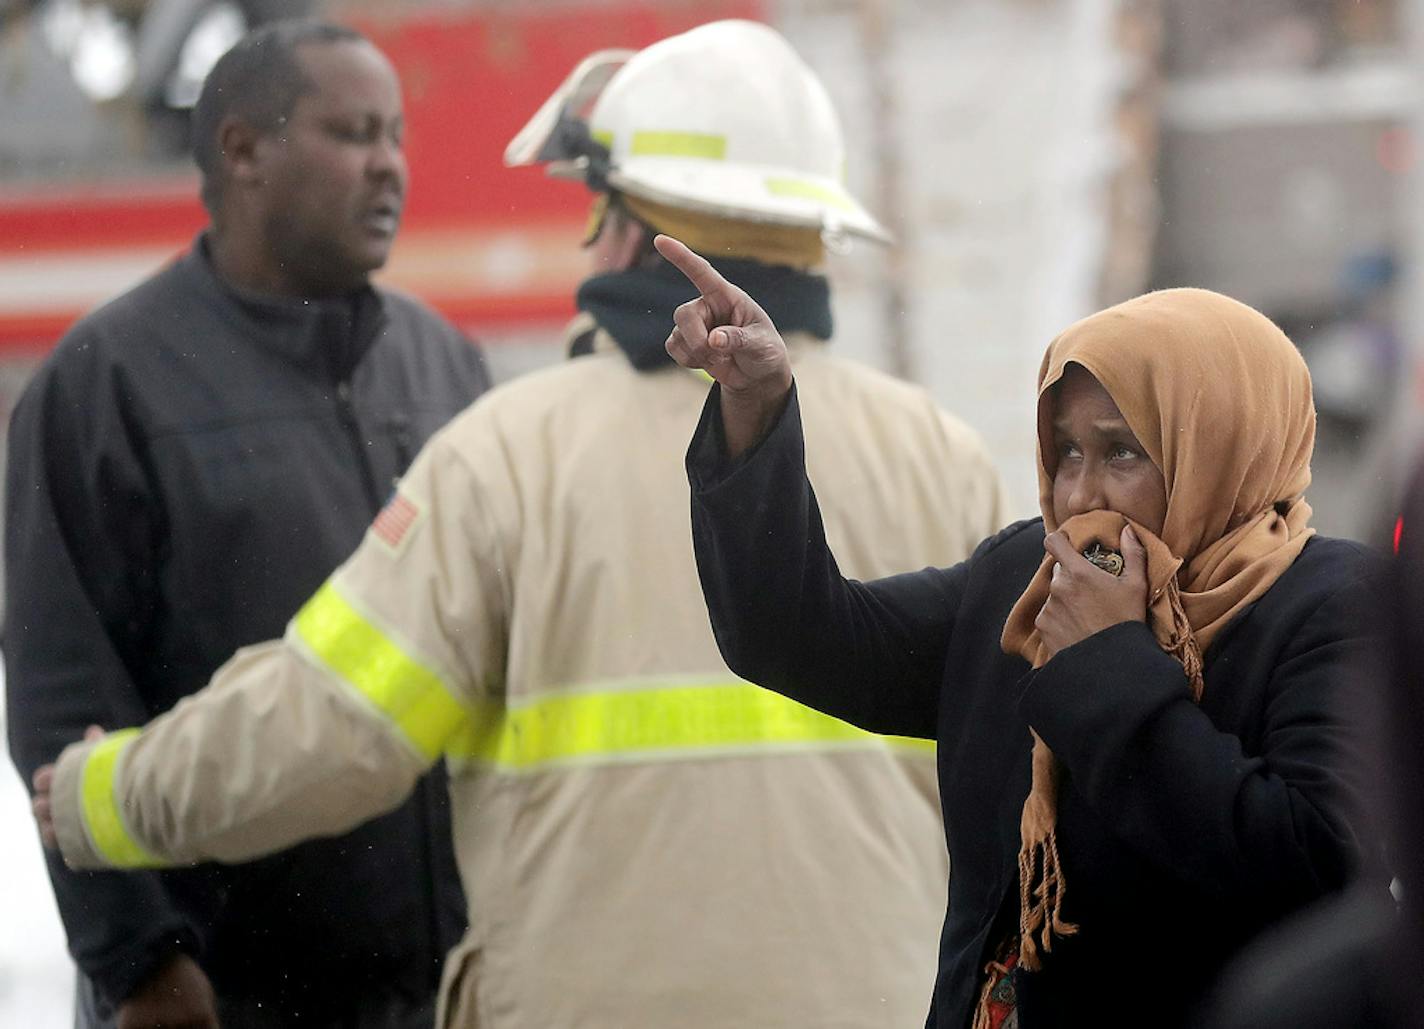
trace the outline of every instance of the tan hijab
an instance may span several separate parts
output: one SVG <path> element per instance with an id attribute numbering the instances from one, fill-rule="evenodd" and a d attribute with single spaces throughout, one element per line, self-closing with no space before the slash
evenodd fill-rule
<path id="1" fill-rule="evenodd" d="M 1079 551 L 1096 541 L 1115 549 L 1125 518 L 1109 512 L 1093 512 L 1057 525 L 1053 508 L 1053 481 L 1057 458 L 1053 441 L 1054 387 L 1068 364 L 1079 364 L 1101 383 L 1165 480 L 1167 508 L 1160 539 L 1139 525 L 1134 529 L 1148 551 L 1148 623 L 1161 647 L 1182 661 L 1195 698 L 1201 698 L 1201 655 L 1239 612 L 1259 598 L 1294 561 L 1314 531 L 1308 527 L 1311 509 L 1302 496 L 1309 482 L 1315 423 L 1309 372 L 1294 345 L 1268 318 L 1244 304 L 1204 289 L 1173 289 L 1146 294 L 1086 318 L 1067 329 L 1048 348 L 1039 374 L 1038 441 L 1040 504 L 1047 532 L 1062 528 Z M 1064 883 L 1057 857 L 1055 826 L 1060 766 L 1035 732 L 1032 788 L 1021 820 L 1021 965 L 1036 970 L 1053 937 L 1077 930 L 1060 917 Z M 1039 666 L 1048 659 L 1033 623 L 1049 594 L 1054 559 L 1047 556 L 1005 623 L 1001 646 Z"/>

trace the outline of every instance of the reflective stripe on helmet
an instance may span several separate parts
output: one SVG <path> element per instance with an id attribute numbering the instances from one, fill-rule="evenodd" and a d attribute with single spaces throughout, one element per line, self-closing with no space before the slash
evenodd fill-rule
<path id="1" fill-rule="evenodd" d="M 451 742 L 448 756 L 456 767 L 467 764 L 506 773 L 531 772 L 554 766 L 673 760 L 726 755 L 766 754 L 829 749 L 894 749 L 933 754 L 934 741 L 872 734 L 749 683 L 725 680 L 670 684 L 664 680 L 615 689 L 584 689 L 547 696 L 506 708 L 492 705 L 472 718 Z"/>
<path id="2" fill-rule="evenodd" d="M 637 156 L 676 157 L 720 161 L 725 159 L 728 139 L 723 135 L 689 132 L 663 131 L 644 131 L 633 132 L 630 147 L 630 155 Z"/>
<path id="3" fill-rule="evenodd" d="M 398 728 L 401 734 L 414 750 L 432 763 L 442 754 L 448 741 L 469 716 L 455 692 L 439 676 L 354 608 L 329 580 L 297 613 L 290 628 L 297 641 L 329 670 L 352 687 Z"/>
<path id="4" fill-rule="evenodd" d="M 844 193 L 823 183 L 784 177 L 769 177 L 764 181 L 768 192 L 776 196 L 793 197 L 817 201 L 839 209 L 850 211 L 855 209 L 855 203 Z"/>
<path id="5" fill-rule="evenodd" d="M 92 749 L 85 760 L 81 775 L 81 804 L 83 820 L 94 848 L 107 864 L 119 868 L 149 868 L 166 866 L 166 862 L 147 851 L 131 834 L 124 820 L 115 791 L 115 779 L 119 761 L 124 751 L 139 734 L 140 729 L 132 728 L 110 733 Z"/>

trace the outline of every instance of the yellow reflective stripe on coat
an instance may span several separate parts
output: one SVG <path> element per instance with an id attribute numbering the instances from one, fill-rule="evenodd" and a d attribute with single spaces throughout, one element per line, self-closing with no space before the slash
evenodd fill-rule
<path id="1" fill-rule="evenodd" d="M 469 715 L 452 690 L 434 672 L 406 652 L 352 606 L 329 581 L 302 607 L 292 623 L 298 637 L 330 670 L 353 687 L 393 723 L 416 751 L 432 762 L 442 754 L 451 735 L 464 723 Z"/>
<path id="2" fill-rule="evenodd" d="M 117 868 L 162 867 L 168 863 L 150 853 L 133 838 L 124 822 L 115 791 L 115 775 L 119 759 L 124 750 L 139 735 L 140 729 L 131 728 L 109 734 L 93 748 L 85 760 L 81 775 L 81 803 L 84 822 L 95 849 L 106 863 Z"/>
<path id="3" fill-rule="evenodd" d="M 576 692 L 551 696 L 505 710 L 492 707 L 484 717 L 475 717 L 452 742 L 449 757 L 506 772 L 532 771 L 549 765 L 614 763 L 635 760 L 662 760 L 734 753 L 741 755 L 823 747 L 892 747 L 933 754 L 934 741 L 875 735 L 746 682 L 722 682 L 591 692 Z"/>

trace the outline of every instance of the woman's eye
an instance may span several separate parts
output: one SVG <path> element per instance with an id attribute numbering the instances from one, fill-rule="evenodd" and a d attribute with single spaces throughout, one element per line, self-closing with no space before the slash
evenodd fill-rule
<path id="1" fill-rule="evenodd" d="M 1133 449 L 1124 445 L 1115 445 L 1111 451 L 1111 459 L 1116 460 L 1131 460 L 1138 457 L 1138 453 Z"/>

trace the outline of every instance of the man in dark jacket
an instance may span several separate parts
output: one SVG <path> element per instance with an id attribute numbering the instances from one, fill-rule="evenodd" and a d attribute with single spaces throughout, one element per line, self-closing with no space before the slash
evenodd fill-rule
<path id="1" fill-rule="evenodd" d="M 285 22 L 252 32 L 214 67 L 194 113 L 193 139 L 212 225 L 180 260 L 73 327 L 41 369 L 14 412 L 9 445 L 5 544 L 7 608 L 4 637 L 11 753 L 25 781 L 89 725 L 142 724 L 200 686 L 235 648 L 279 635 L 288 618 L 353 548 L 426 437 L 489 385 L 480 353 L 457 330 L 412 299 L 371 287 L 367 276 L 384 263 L 400 219 L 406 184 L 399 85 L 390 63 L 352 30 L 313 22 Z M 403 807 L 342 838 L 311 843 L 248 865 L 125 876 L 72 873 L 51 858 L 50 873 L 80 976 L 79 1023 L 88 1026 L 427 1025 L 441 960 L 462 932 L 464 908 L 450 850 L 444 779 L 431 776 Z"/>

